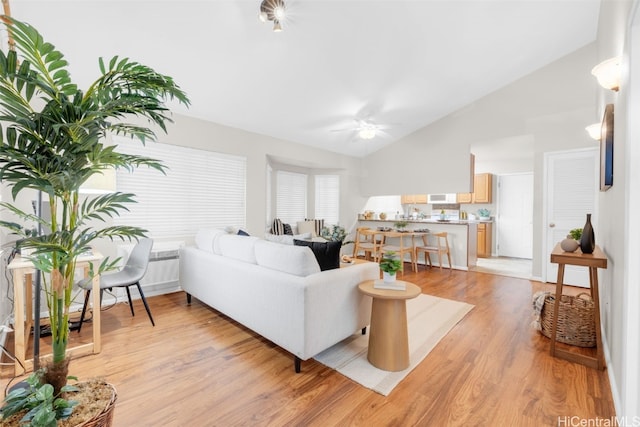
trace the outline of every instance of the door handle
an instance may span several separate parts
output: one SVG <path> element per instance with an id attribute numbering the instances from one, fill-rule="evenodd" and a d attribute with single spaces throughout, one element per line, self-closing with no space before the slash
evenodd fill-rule
<path id="1" fill-rule="evenodd" d="M 549 223 L 549 228 L 554 228 L 555 227 L 555 223 Z"/>

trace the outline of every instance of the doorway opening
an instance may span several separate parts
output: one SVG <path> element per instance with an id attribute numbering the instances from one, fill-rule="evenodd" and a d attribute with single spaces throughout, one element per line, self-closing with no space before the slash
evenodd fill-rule
<path id="1" fill-rule="evenodd" d="M 493 274 L 526 279 L 532 279 L 532 259 L 507 257 L 498 257 L 478 258 L 476 266 L 471 270 L 473 271 Z"/>

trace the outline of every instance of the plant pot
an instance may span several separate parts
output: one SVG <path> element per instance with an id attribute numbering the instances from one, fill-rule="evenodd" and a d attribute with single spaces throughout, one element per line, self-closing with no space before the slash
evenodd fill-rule
<path id="1" fill-rule="evenodd" d="M 111 427 L 113 420 L 113 415 L 117 398 L 117 392 L 114 386 L 111 384 L 106 383 L 104 386 L 111 390 L 111 396 L 112 396 L 110 400 L 103 410 L 90 419 L 83 422 L 76 427 Z"/>
<path id="2" fill-rule="evenodd" d="M 384 272 L 383 270 L 383 282 L 387 283 L 391 283 L 396 281 L 396 272 L 392 273 Z"/>
<path id="3" fill-rule="evenodd" d="M 69 418 L 63 421 L 67 425 L 72 425 L 75 427 L 110 427 L 113 422 L 113 417 L 117 396 L 117 392 L 114 386 L 101 380 L 97 379 L 73 384 L 80 389 L 76 392 L 67 392 L 66 399 L 77 400 L 81 403 L 75 407 L 73 412 Z M 2 420 L 2 426 L 11 427 L 19 427 L 25 425 L 20 421 L 27 411 L 25 410 Z"/>

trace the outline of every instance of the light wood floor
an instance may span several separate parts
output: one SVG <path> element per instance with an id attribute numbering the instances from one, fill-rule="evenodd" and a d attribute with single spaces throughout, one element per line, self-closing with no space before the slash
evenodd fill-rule
<path id="1" fill-rule="evenodd" d="M 548 285 L 491 274 L 433 269 L 426 272 L 422 268 L 418 274 L 408 273 L 403 278 L 422 287 L 424 293 L 470 303 L 476 306 L 397 387 L 387 398 L 357 384 L 313 360 L 303 362 L 301 374 L 295 374 L 291 355 L 224 316 L 196 301 L 189 307 L 182 292 L 148 299 L 157 325 L 152 328 L 140 301 L 135 301 L 136 316 L 131 318 L 128 306 L 121 304 L 103 313 L 103 350 L 101 354 L 72 360 L 71 373 L 81 378 L 101 376 L 117 386 L 118 396 L 114 426 L 233 426 L 240 425 L 345 426 L 356 425 L 379 426 L 527 426 L 558 425 L 558 417 L 610 418 L 615 415 L 606 371 L 601 372 L 549 357 L 549 341 L 530 328 L 532 292 Z M 10 375 L 5 367 L 0 385 L 4 388 Z M 90 337 L 90 325 L 84 326 L 81 336 Z"/>

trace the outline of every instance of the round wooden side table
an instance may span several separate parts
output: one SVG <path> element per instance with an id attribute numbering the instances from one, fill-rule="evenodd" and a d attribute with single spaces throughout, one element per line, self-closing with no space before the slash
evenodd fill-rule
<path id="1" fill-rule="evenodd" d="M 388 371 L 400 371 L 408 368 L 410 364 L 408 340 L 406 305 L 406 300 L 414 298 L 421 294 L 421 288 L 411 283 L 398 280 L 395 282 L 406 284 L 406 290 L 398 290 L 380 289 L 374 287 L 375 280 L 368 280 L 359 284 L 360 293 L 373 297 L 368 350 L 368 361 L 377 368 Z"/>

